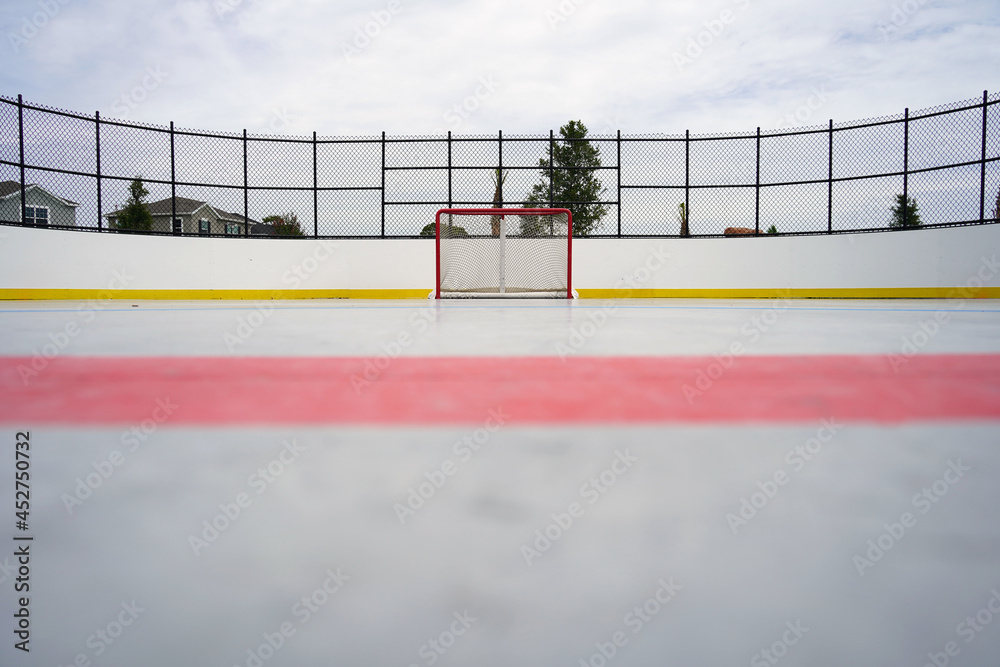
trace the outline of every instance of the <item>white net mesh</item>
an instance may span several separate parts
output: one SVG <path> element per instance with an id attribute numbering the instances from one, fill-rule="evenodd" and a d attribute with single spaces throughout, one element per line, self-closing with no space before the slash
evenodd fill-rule
<path id="1" fill-rule="evenodd" d="M 485 209 L 481 211 L 443 211 L 439 214 L 438 243 L 440 297 L 548 297 L 567 298 L 570 286 L 570 224 L 568 211 L 557 209 L 546 211 L 519 209 L 506 209 L 500 214 Z"/>

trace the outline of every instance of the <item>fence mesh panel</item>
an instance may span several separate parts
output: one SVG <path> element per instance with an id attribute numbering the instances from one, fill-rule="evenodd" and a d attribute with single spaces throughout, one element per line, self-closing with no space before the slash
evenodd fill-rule
<path id="1" fill-rule="evenodd" d="M 891 209 L 895 202 L 895 196 L 903 191 L 903 176 L 884 177 L 834 182 L 833 187 L 832 231 L 846 231 L 870 228 L 888 228 L 891 221 Z"/>
<path id="2" fill-rule="evenodd" d="M 689 234 L 694 235 L 721 235 L 730 227 L 754 230 L 756 222 L 756 197 L 754 188 L 700 188 L 691 190 L 689 204 Z"/>
<path id="3" fill-rule="evenodd" d="M 3 193 L 12 193 L 0 198 L 0 223 L 9 224 L 19 224 L 21 220 L 20 199 L 16 194 L 19 189 L 20 169 L 16 166 L 0 163 L 0 187 L 4 187 Z"/>
<path id="4" fill-rule="evenodd" d="M 169 204 L 171 193 L 171 187 L 169 183 L 163 183 L 144 181 L 144 186 L 149 193 L 146 199 L 152 214 L 152 232 L 164 234 L 172 233 Z M 112 228 L 116 219 L 115 213 L 122 210 L 128 200 L 130 179 L 105 179 L 102 181 L 103 223 L 104 228 Z"/>
<path id="5" fill-rule="evenodd" d="M 810 183 L 812 184 L 785 185 L 762 187 L 760 191 L 760 231 L 765 232 L 773 225 L 778 233 L 825 232 L 828 226 L 828 183 Z"/>
<path id="6" fill-rule="evenodd" d="M 248 141 L 248 181 L 250 186 L 276 188 L 313 188 L 313 156 L 312 143 L 299 140 L 280 141 L 272 139 L 256 138 Z"/>
<path id="7" fill-rule="evenodd" d="M 381 192 L 371 190 L 362 190 L 360 191 L 320 191 L 317 198 L 318 208 L 318 235 L 323 236 L 360 237 L 377 237 L 381 235 Z"/>
<path id="8" fill-rule="evenodd" d="M 151 130 L 144 127 L 106 123 L 101 123 L 101 168 L 103 176 L 131 179 L 141 176 L 145 181 L 171 181 L 171 152 L 169 132 Z"/>
<path id="9" fill-rule="evenodd" d="M 318 187 L 323 188 L 356 188 L 381 187 L 381 142 L 351 143 L 338 143 L 318 143 L 317 148 L 317 165 Z"/>
<path id="10" fill-rule="evenodd" d="M 683 186 L 685 182 L 685 142 L 664 140 L 659 141 L 645 140 L 631 140 L 623 139 L 621 148 L 622 156 L 621 179 L 624 186 Z"/>
<path id="11" fill-rule="evenodd" d="M 684 188 L 678 189 L 623 189 L 622 194 L 622 234 L 626 236 L 640 236 L 654 234 L 668 236 L 676 236 L 681 234 L 681 225 L 679 216 L 678 205 L 684 202 Z"/>
<path id="12" fill-rule="evenodd" d="M 850 128 L 835 132 L 833 138 L 833 178 L 850 178 L 890 174 L 903 171 L 904 127 L 900 124 Z"/>
<path id="13" fill-rule="evenodd" d="M 26 164 L 34 166 L 58 166 L 59 169 L 87 174 L 96 174 L 95 123 L 93 119 L 88 120 L 27 108 L 24 111 L 24 126 L 25 158 Z"/>
<path id="14" fill-rule="evenodd" d="M 175 151 L 176 177 L 179 182 L 219 185 L 242 186 L 244 179 L 243 138 L 198 136 L 175 134 Z"/>
<path id="15" fill-rule="evenodd" d="M 505 137 L 503 143 L 503 164 L 505 168 L 519 167 L 524 168 L 538 168 L 540 160 L 548 161 L 549 155 L 549 143 L 547 139 L 542 141 L 520 140 L 510 140 Z M 489 164 L 487 161 L 480 164 Z"/>
<path id="16" fill-rule="evenodd" d="M 947 115 L 920 118 L 909 121 L 909 169 L 914 170 L 978 161 L 981 155 L 982 108 L 952 112 Z"/>
<path id="17" fill-rule="evenodd" d="M 761 184 L 784 183 L 794 183 L 808 181 L 818 181 L 827 179 L 829 175 L 829 135 L 823 132 L 803 134 L 774 135 L 761 138 Z"/>
<path id="18" fill-rule="evenodd" d="M 420 204 L 404 206 L 386 206 L 385 211 L 385 236 L 418 236 L 427 224 L 433 224 L 437 211 L 444 207 L 439 204 Z"/>
<path id="19" fill-rule="evenodd" d="M 974 165 L 923 172 L 909 175 L 907 195 L 916 202 L 921 223 L 937 225 L 953 222 L 979 221 L 980 165 Z"/>
<path id="20" fill-rule="evenodd" d="M 249 191 L 248 204 L 251 229 L 253 224 L 263 224 L 266 218 L 277 216 L 286 222 L 297 221 L 299 230 L 306 236 L 314 236 L 314 199 L 312 190 L 289 190 L 253 189 Z"/>
<path id="21" fill-rule="evenodd" d="M 1000 222 L 1000 162 L 993 162 L 987 166 L 985 181 L 985 195 L 983 198 L 983 210 L 984 218 L 996 222 Z"/>
<path id="22" fill-rule="evenodd" d="M 701 140 L 691 142 L 690 151 L 690 185 L 753 185 L 756 181 L 756 138 Z"/>
<path id="23" fill-rule="evenodd" d="M 6 98 L 0 97 L 0 161 L 15 163 L 19 161 L 19 150 L 20 146 L 18 112 L 16 102 L 12 103 Z"/>

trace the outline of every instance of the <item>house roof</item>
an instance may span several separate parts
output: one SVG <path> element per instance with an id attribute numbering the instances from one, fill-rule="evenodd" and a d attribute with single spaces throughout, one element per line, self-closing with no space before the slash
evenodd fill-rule
<path id="1" fill-rule="evenodd" d="M 244 214 L 226 212 L 203 201 L 176 196 L 174 205 L 177 215 L 194 215 L 203 208 L 211 208 L 219 219 L 244 223 Z M 155 202 L 146 203 L 146 207 L 152 216 L 171 216 L 173 208 L 169 197 Z M 106 217 L 117 217 L 120 213 L 120 209 L 107 214 Z M 252 219 L 248 219 L 251 224 L 257 223 Z"/>
<path id="2" fill-rule="evenodd" d="M 191 215 L 197 212 L 201 208 L 207 205 L 207 202 L 180 197 L 176 197 L 176 213 L 180 215 Z M 171 215 L 172 211 L 171 198 L 167 198 L 146 204 L 147 209 L 153 216 L 162 215 Z"/>
<path id="3" fill-rule="evenodd" d="M 0 199 L 5 199 L 15 195 L 19 194 L 21 187 L 20 183 L 16 181 L 4 181 L 0 183 Z M 26 184 L 26 190 L 37 189 L 42 191 L 69 207 L 78 207 L 80 204 L 56 195 L 48 190 L 37 184 Z"/>
<path id="4" fill-rule="evenodd" d="M 227 219 L 242 223 L 244 220 L 248 220 L 252 224 L 262 224 L 251 218 L 244 218 L 243 213 L 234 213 L 226 212 L 214 207 L 212 207 L 216 212 L 220 219 Z"/>

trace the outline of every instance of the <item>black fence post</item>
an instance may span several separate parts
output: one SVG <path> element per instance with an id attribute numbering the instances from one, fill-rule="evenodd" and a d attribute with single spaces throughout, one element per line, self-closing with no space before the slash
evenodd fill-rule
<path id="1" fill-rule="evenodd" d="M 829 119 L 828 142 L 828 220 L 827 218 L 828 227 L 827 232 L 832 234 L 832 220 L 833 198 L 833 135 L 834 137 L 833 119 Z"/>
<path id="2" fill-rule="evenodd" d="M 174 228 L 176 217 L 176 186 L 175 163 L 175 149 L 174 122 L 170 121 L 170 138 L 171 160 L 171 216 L 170 225 L 171 233 L 175 233 Z"/>
<path id="3" fill-rule="evenodd" d="M 448 177 L 448 208 L 453 208 L 453 184 L 452 161 L 452 131 L 448 129 L 447 138 L 447 155 Z"/>
<path id="4" fill-rule="evenodd" d="M 550 129 L 549 154 L 549 207 L 554 209 L 554 131 Z"/>
<path id="5" fill-rule="evenodd" d="M 95 135 L 96 157 L 96 171 L 97 197 L 98 229 L 103 231 L 102 206 L 102 182 L 101 159 L 100 132 L 100 114 L 98 110 L 95 113 Z"/>
<path id="6" fill-rule="evenodd" d="M 759 125 L 756 130 L 756 167 L 755 190 L 755 234 L 760 234 L 760 174 L 761 142 L 761 134 Z"/>
<path id="7" fill-rule="evenodd" d="M 909 133 L 909 111 L 907 107 L 904 112 L 904 158 L 903 181 L 902 223 L 903 228 L 907 227 L 908 223 L 908 155 Z"/>
<path id="8" fill-rule="evenodd" d="M 503 208 L 503 141 L 502 130 L 499 130 L 498 137 L 498 167 L 499 169 L 497 177 L 498 181 L 497 189 L 499 198 L 499 202 L 498 204 L 499 208 Z"/>
<path id="9" fill-rule="evenodd" d="M 243 178 L 244 212 L 244 235 L 248 237 L 249 233 L 250 221 L 248 215 L 248 146 L 247 131 L 244 127 L 242 140 L 243 148 Z"/>
<path id="10" fill-rule="evenodd" d="M 318 176 L 317 141 L 317 132 L 313 130 L 313 137 L 312 141 L 313 145 L 313 202 L 314 224 L 314 238 L 318 238 Z"/>
<path id="11" fill-rule="evenodd" d="M 380 235 L 383 239 L 385 236 L 385 215 L 386 211 L 385 202 L 385 184 L 386 178 L 385 174 L 386 160 L 386 135 L 385 131 L 382 131 L 381 140 L 381 230 Z"/>
<path id="12" fill-rule="evenodd" d="M 984 90 L 983 95 L 982 132 L 981 157 L 981 186 L 980 209 L 980 223 L 985 222 L 985 197 L 986 175 L 987 134 L 988 108 L 988 91 Z"/>
<path id="13" fill-rule="evenodd" d="M 621 175 L 621 132 L 619 128 L 617 131 L 617 200 L 618 204 L 617 227 L 617 237 L 620 238 L 622 234 L 621 225 L 622 198 Z"/>
<path id="14" fill-rule="evenodd" d="M 688 222 L 688 233 L 690 236 L 690 222 L 691 218 L 689 197 L 690 193 L 690 131 L 686 129 L 685 138 L 685 217 Z"/>
<path id="15" fill-rule="evenodd" d="M 25 159 L 24 127 L 23 114 L 23 99 L 21 94 L 18 94 L 19 148 L 20 187 L 21 187 L 20 197 L 21 203 L 21 225 L 25 225 L 27 220 L 26 209 L 26 192 Z"/>

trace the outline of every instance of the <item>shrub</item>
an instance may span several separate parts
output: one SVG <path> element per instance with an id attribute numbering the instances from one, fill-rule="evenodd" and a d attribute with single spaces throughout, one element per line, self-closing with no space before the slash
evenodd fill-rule
<path id="1" fill-rule="evenodd" d="M 432 222 L 424 226 L 420 233 L 420 236 L 436 237 L 436 223 Z M 467 231 L 462 227 L 456 226 L 452 226 L 450 236 L 453 237 L 467 237 L 468 235 Z"/>
<path id="2" fill-rule="evenodd" d="M 290 236 L 301 237 L 305 236 L 298 220 L 297 215 L 293 212 L 289 212 L 278 215 L 274 215 L 263 218 L 263 223 L 272 225 L 275 236 Z"/>

